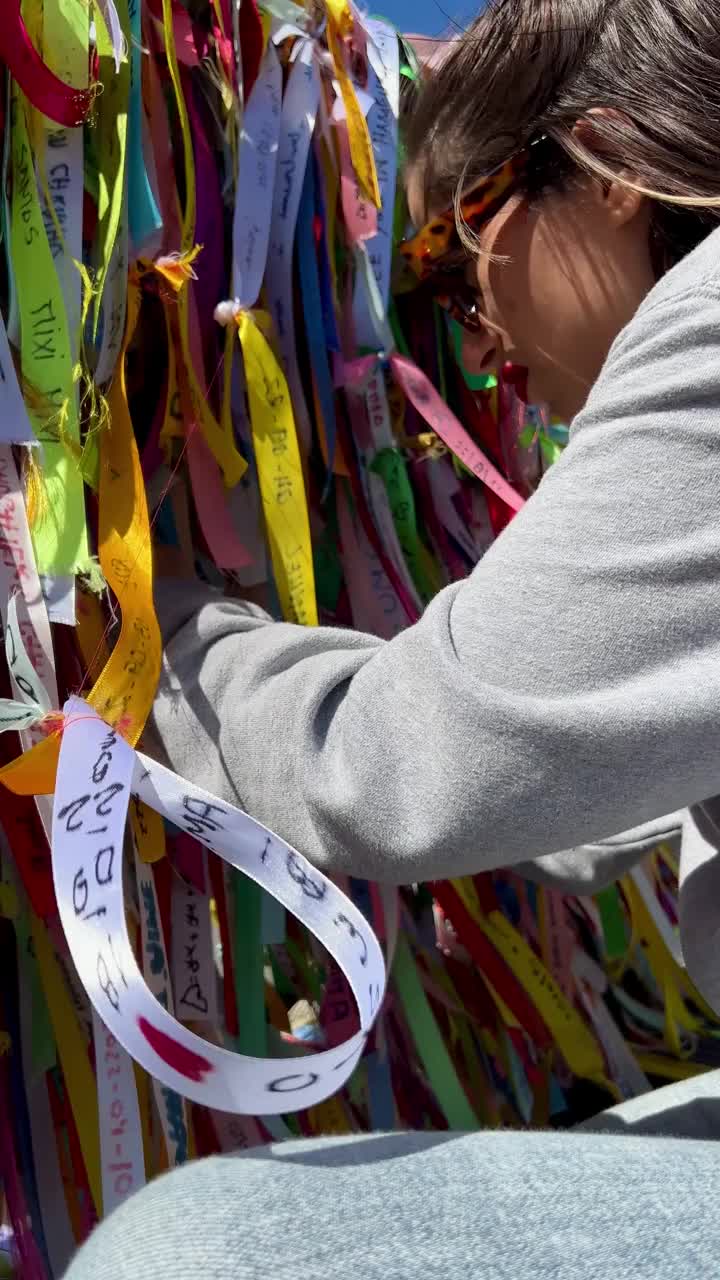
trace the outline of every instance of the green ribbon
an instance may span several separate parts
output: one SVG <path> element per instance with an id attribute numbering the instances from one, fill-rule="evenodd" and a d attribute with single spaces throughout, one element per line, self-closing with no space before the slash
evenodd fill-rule
<path id="1" fill-rule="evenodd" d="M 460 1082 L 420 980 L 406 937 L 401 933 L 398 940 L 392 973 L 393 979 L 402 1004 L 404 1013 L 433 1092 L 447 1119 L 451 1129 L 459 1131 L 472 1131 L 481 1127 Z"/>
<path id="2" fill-rule="evenodd" d="M 333 493 L 332 504 L 328 511 L 327 523 L 321 535 L 315 542 L 313 549 L 313 560 L 317 602 L 320 609 L 331 614 L 335 614 L 343 582 L 343 570 L 340 560 L 338 547 L 339 539 L 337 519 Z"/>
<path id="3" fill-rule="evenodd" d="M 237 1040 L 237 1051 L 245 1055 L 263 1057 L 267 1055 L 267 1029 L 264 990 L 264 952 L 262 944 L 262 888 L 243 875 L 239 874 L 232 878 L 232 890 L 234 929 L 233 958 L 239 1029 Z"/>
<path id="4" fill-rule="evenodd" d="M 423 603 L 427 604 L 442 586 L 431 555 L 419 537 L 414 496 L 407 471 L 407 466 L 401 453 L 395 449 L 387 448 L 377 452 L 369 468 L 381 478 L 386 490 L 394 524 L 403 553 L 414 584 Z"/>
<path id="5" fill-rule="evenodd" d="M 454 356 L 457 365 L 461 372 L 466 385 L 473 391 L 486 391 L 497 386 L 497 374 L 471 374 L 465 367 L 463 360 L 463 329 L 452 317 L 449 323 Z"/>
<path id="6" fill-rule="evenodd" d="M 613 885 L 595 895 L 595 899 L 600 915 L 607 959 L 611 960 L 620 958 L 625 955 L 627 947 L 627 936 L 625 916 L 622 908 L 618 887 Z"/>
<path id="7" fill-rule="evenodd" d="M 31 1029 L 31 1071 L 33 1080 L 39 1078 L 56 1065 L 57 1059 L 56 1045 L 47 1001 L 41 983 L 32 941 L 29 916 L 27 906 L 23 904 L 14 925 L 17 941 L 18 958 L 30 993 L 31 1013 L 30 1025 Z"/>
<path id="8" fill-rule="evenodd" d="M 100 12 L 96 11 L 98 52 L 100 63 L 100 80 L 105 88 L 96 101 L 97 123 L 96 129 L 98 200 L 98 225 L 96 241 L 97 265 L 94 319 L 95 332 L 99 321 L 102 297 L 119 228 L 123 205 L 126 198 L 126 171 L 127 131 L 130 89 L 130 62 L 127 56 L 122 60 L 119 71 L 115 71 L 115 59 L 111 40 Z M 125 39 L 129 40 L 129 16 L 127 0 L 115 0 Z"/>

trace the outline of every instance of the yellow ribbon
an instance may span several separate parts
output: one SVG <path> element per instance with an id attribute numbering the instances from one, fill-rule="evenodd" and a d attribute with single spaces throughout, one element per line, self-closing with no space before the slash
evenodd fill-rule
<path id="1" fill-rule="evenodd" d="M 660 1055 L 647 1052 L 635 1051 L 634 1055 L 639 1066 L 648 1075 L 675 1081 L 687 1080 L 708 1072 L 712 1069 L 708 1065 L 687 1061 L 679 1061 L 669 1058 L 665 1058 Z"/>
<path id="2" fill-rule="evenodd" d="M 97 1089 L 84 1038 L 80 1029 L 74 1007 L 44 925 L 31 912 L 31 928 L 36 958 L 52 1024 L 60 1061 L 82 1152 L 92 1196 L 98 1216 L 102 1217 L 102 1183 L 101 1179 Z"/>
<path id="3" fill-rule="evenodd" d="M 117 643 L 87 700 L 104 719 L 115 726 L 133 746 L 138 741 L 152 706 L 161 665 L 161 636 L 154 609 L 152 590 L 152 549 L 143 478 L 128 406 L 125 376 L 125 357 L 137 320 L 140 298 L 137 282 L 129 283 L 126 331 L 122 350 L 109 398 L 112 426 L 101 436 L 100 455 L 99 553 L 102 570 L 122 609 L 122 623 Z M 60 738 L 56 733 L 0 770 L 0 780 L 18 795 L 47 794 L 54 790 Z"/>
<path id="4" fill-rule="evenodd" d="M 529 945 L 500 911 L 482 912 L 475 887 L 471 879 L 467 877 L 451 882 L 472 918 L 505 961 L 541 1016 L 573 1073 L 579 1077 L 592 1080 L 614 1093 L 614 1087 L 606 1078 L 604 1057 L 595 1037 L 561 989 L 555 979 Z M 484 979 L 503 1018 L 509 1026 L 518 1025 L 499 993 Z"/>
<path id="5" fill-rule="evenodd" d="M 77 626 L 77 637 L 88 677 L 94 683 L 99 676 L 109 657 L 109 650 L 105 635 L 105 620 L 100 600 L 88 591 L 79 591 L 76 598 Z"/>
<path id="6" fill-rule="evenodd" d="M 580 1077 L 596 1081 L 607 1087 L 604 1058 L 595 1038 L 571 1003 L 567 999 L 558 984 L 529 945 L 501 912 L 492 911 L 482 919 L 481 928 L 500 954 L 540 1014 L 573 1073 Z"/>
<path id="7" fill-rule="evenodd" d="M 162 817 L 154 810 L 146 805 L 136 797 L 132 797 L 130 812 L 131 825 L 139 857 L 142 862 L 147 865 L 160 861 L 164 857 L 166 852 L 165 829 Z"/>
<path id="8" fill-rule="evenodd" d="M 372 145 L 366 119 L 359 105 L 351 78 L 346 70 L 343 40 L 352 34 L 354 20 L 347 0 L 326 0 L 328 46 L 333 59 L 335 74 L 339 84 L 346 113 L 351 157 L 358 184 L 364 196 L 378 208 L 382 205 Z"/>
<path id="9" fill-rule="evenodd" d="M 339 1097 L 336 1095 L 309 1109 L 308 1116 L 312 1129 L 316 1135 L 344 1135 L 352 1132 L 345 1110 Z"/>
<path id="10" fill-rule="evenodd" d="M 680 1031 L 695 1032 L 701 1029 L 701 1021 L 690 1013 L 681 994 L 683 988 L 691 989 L 694 1003 L 701 1004 L 699 996 L 690 985 L 688 976 L 677 963 L 667 948 L 633 879 L 628 876 L 623 881 L 623 887 L 630 909 L 634 932 L 644 951 L 653 974 L 661 989 L 665 1016 L 665 1042 L 669 1051 L 678 1059 L 686 1057 L 688 1051 L 683 1047 Z"/>
<path id="11" fill-rule="evenodd" d="M 250 412 L 251 429 L 261 496 L 277 589 L 283 615 L 286 620 L 312 626 L 318 623 L 309 521 L 304 481 L 296 430 L 286 378 L 258 323 L 269 323 L 269 317 L 245 311 L 238 314 L 237 323 L 243 355 Z"/>
<path id="12" fill-rule="evenodd" d="M 475 887 L 470 877 L 451 882 L 472 918 L 500 954 L 541 1015 L 572 1071 L 580 1077 L 599 1080 L 606 1086 L 604 1059 L 594 1037 L 563 993 L 555 980 L 531 948 L 500 911 L 482 912 Z M 510 1026 L 518 1024 L 497 991 L 491 987 L 491 993 L 504 1019 Z"/>
<path id="13" fill-rule="evenodd" d="M 104 719 L 119 726 L 124 736 L 134 745 L 138 740 L 152 706 L 161 667 L 161 636 L 154 609 L 152 589 L 152 550 L 143 476 L 128 406 L 125 378 L 125 356 L 137 319 L 140 298 L 138 286 L 131 281 L 128 293 L 128 313 L 125 339 L 119 363 L 119 370 L 110 390 L 111 429 L 103 434 L 101 445 L 99 548 L 102 569 L 122 608 L 122 625 L 116 646 L 91 695 L 91 703 Z"/>

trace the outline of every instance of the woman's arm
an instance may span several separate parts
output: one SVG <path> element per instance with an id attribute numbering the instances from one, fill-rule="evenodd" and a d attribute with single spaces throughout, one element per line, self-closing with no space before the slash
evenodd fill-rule
<path id="1" fill-rule="evenodd" d="M 154 720 L 173 768 L 242 805 L 322 867 L 398 882 L 466 873 L 576 847 L 716 793 L 720 779 L 720 302 L 714 282 L 676 292 L 669 276 L 617 342 L 566 451 L 535 495 L 466 581 L 443 590 L 416 625 L 387 643 L 349 631 L 272 623 L 256 610 L 177 584 L 161 584 L 157 599 L 166 640 L 166 668 Z"/>
<path id="2" fill-rule="evenodd" d="M 515 870 L 535 883 L 553 888 L 566 894 L 581 895 L 592 895 L 609 886 L 635 867 L 645 856 L 660 843 L 670 846 L 675 853 L 679 853 L 685 811 L 679 811 L 604 840 L 545 855 L 530 862 L 516 864 Z"/>

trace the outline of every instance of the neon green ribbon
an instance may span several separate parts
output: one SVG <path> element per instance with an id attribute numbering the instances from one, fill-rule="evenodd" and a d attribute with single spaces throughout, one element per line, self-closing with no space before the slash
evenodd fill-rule
<path id="1" fill-rule="evenodd" d="M 43 445 L 44 481 L 41 507 L 35 514 L 32 533 L 39 572 L 59 576 L 88 571 L 90 560 L 86 529 L 83 483 L 79 467 L 80 441 L 69 332 L 64 301 L 43 221 L 25 118 L 25 100 L 15 87 L 12 96 L 12 150 L 13 184 L 11 207 L 11 243 L 17 284 L 21 334 L 21 364 L 23 377 L 30 389 L 28 409 L 38 440 Z"/>
<path id="2" fill-rule="evenodd" d="M 403 1010 L 432 1089 L 452 1129 L 460 1131 L 472 1131 L 479 1128 L 479 1123 L 460 1082 L 421 983 L 406 937 L 399 934 L 392 975 L 403 1006 Z"/>

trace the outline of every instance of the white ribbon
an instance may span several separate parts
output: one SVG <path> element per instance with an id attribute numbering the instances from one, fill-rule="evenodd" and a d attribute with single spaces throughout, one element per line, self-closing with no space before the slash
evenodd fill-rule
<path id="1" fill-rule="evenodd" d="M 241 307 L 248 308 L 255 304 L 261 287 L 267 258 L 277 161 L 282 97 L 282 73 L 274 44 L 269 41 L 259 75 L 250 95 L 244 115 L 239 154 L 233 229 L 233 292 Z"/>
<path id="2" fill-rule="evenodd" d="M 397 34 L 388 23 L 368 18 L 364 23 L 368 38 L 367 46 L 369 66 L 368 89 L 374 101 L 368 115 L 368 125 L 375 161 L 382 204 L 378 212 L 377 233 L 365 242 L 369 261 L 377 285 L 382 315 L 386 312 L 390 285 L 397 164 L 399 93 L 399 55 Z M 367 289 L 358 281 L 353 302 L 353 314 L 358 344 L 362 347 L 373 347 L 378 325 L 374 324 Z"/>
<path id="3" fill-rule="evenodd" d="M 39 722 L 51 709 L 51 703 L 44 685 L 38 676 L 25 648 L 18 618 L 18 594 L 13 594 L 9 601 L 5 621 L 5 653 L 11 679 L 20 699 L 0 698 L 0 732 L 11 730 L 22 731 Z"/>
<path id="4" fill-rule="evenodd" d="M 293 307 L 293 252 L 295 229 L 320 94 L 320 83 L 311 40 L 298 41 L 299 53 L 289 77 L 283 101 L 266 281 L 268 299 L 288 380 L 296 423 L 301 440 L 309 448 L 311 436 L 310 423 L 297 359 Z"/>
<path id="5" fill-rule="evenodd" d="M 172 918 L 172 982 L 176 1012 L 179 1019 L 186 1022 L 206 1022 L 214 1026 L 218 1021 L 217 990 L 217 974 L 215 968 L 211 932 L 209 896 L 175 876 L 172 886 L 171 908 Z"/>
<path id="6" fill-rule="evenodd" d="M 103 1211 L 105 1218 L 130 1195 L 145 1185 L 144 1153 L 136 1084 L 132 1059 L 93 1010 L 93 1036 L 97 1081 Z"/>
<path id="7" fill-rule="evenodd" d="M 386 978 L 382 949 L 364 917 L 342 892 L 289 845 L 244 813 L 136 752 L 77 698 L 67 702 L 53 813 L 52 864 L 60 917 L 74 962 L 91 1002 L 113 1034 L 139 1064 L 173 1090 L 214 1109 L 259 1115 L 279 1114 L 317 1104 L 341 1088 L 357 1064 L 382 1001 Z M 127 932 L 122 881 L 123 838 L 130 792 L 266 889 L 313 932 L 345 972 L 359 1008 L 360 1030 L 345 1043 L 316 1055 L 270 1060 L 236 1055 L 198 1037 L 182 1025 L 152 997 L 137 966 Z"/>

